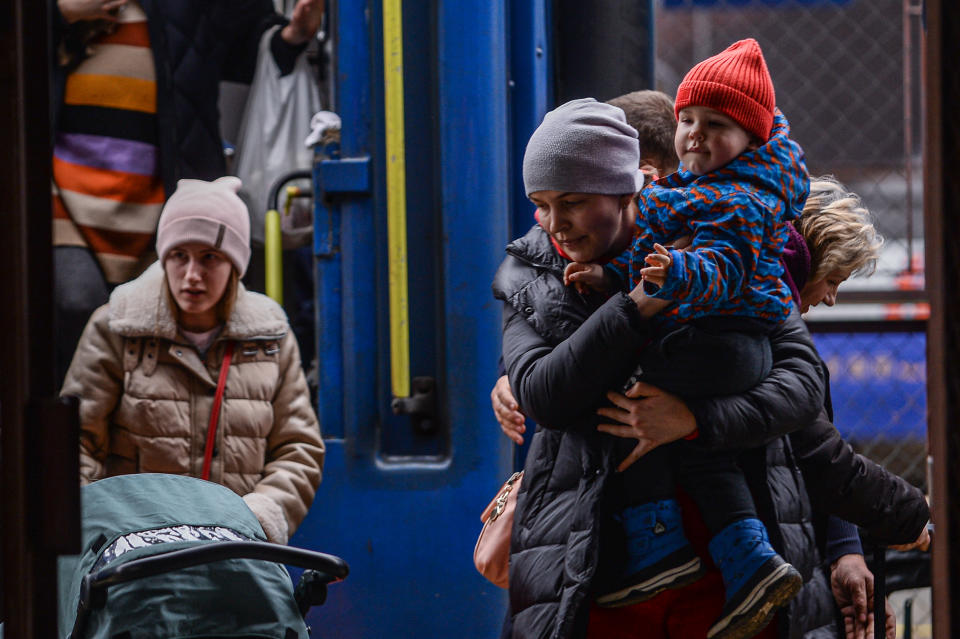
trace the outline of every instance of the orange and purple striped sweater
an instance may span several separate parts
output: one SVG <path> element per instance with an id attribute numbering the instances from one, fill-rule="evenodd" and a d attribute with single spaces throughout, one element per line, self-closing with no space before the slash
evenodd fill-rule
<path id="1" fill-rule="evenodd" d="M 114 284 L 132 279 L 155 259 L 153 249 L 155 229 L 164 200 L 164 189 L 159 169 L 155 71 L 145 14 L 137 2 L 129 2 L 120 15 L 115 29 L 89 43 L 89 54 L 67 78 L 53 153 L 53 242 L 55 246 L 82 246 L 94 251 L 107 282 Z"/>

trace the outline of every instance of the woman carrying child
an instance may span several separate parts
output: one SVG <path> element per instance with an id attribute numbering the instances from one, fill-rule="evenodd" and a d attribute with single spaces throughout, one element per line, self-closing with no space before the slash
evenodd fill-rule
<path id="1" fill-rule="evenodd" d="M 282 308 L 267 297 L 247 291 L 240 282 L 250 256 L 248 211 L 237 193 L 241 182 L 233 176 L 213 181 L 181 180 L 161 212 L 157 235 L 157 261 L 138 278 L 115 289 L 108 304 L 98 309 L 87 324 L 68 372 L 62 394 L 80 397 L 81 482 L 87 483 L 113 475 L 154 472 L 208 477 L 241 495 L 261 523 L 270 542 L 285 543 L 304 518 L 320 481 L 325 449 L 300 363 L 299 351 Z"/>
<path id="2" fill-rule="evenodd" d="M 828 384 L 824 407 L 816 421 L 761 449 L 747 451 L 739 458 L 766 523 L 779 531 L 784 554 L 800 567 L 801 560 L 814 571 L 780 623 L 771 625 L 762 637 L 837 637 L 840 632 L 835 626 L 830 587 L 840 605 L 848 639 L 872 635 L 872 602 L 866 599 L 873 580 L 864 563 L 855 528 L 852 543 L 844 538 L 836 517 L 823 521 L 830 512 L 857 523 L 886 539 L 907 538 L 930 515 L 921 492 L 853 451 L 833 427 Z M 784 255 L 784 276 L 802 313 L 822 302 L 833 306 L 839 285 L 854 273 L 871 271 L 881 241 L 858 197 L 831 178 L 815 178 L 801 218 L 792 226 Z M 665 593 L 652 601 L 621 609 L 594 609 L 591 619 L 591 633 L 604 637 L 611 628 L 661 626 L 666 634 L 641 635 L 683 637 L 691 613 L 703 607 L 718 606 L 724 595 L 713 566 L 701 583 Z M 646 387 L 641 390 L 647 399 L 630 399 L 623 395 L 612 396 L 616 407 L 600 409 L 610 420 L 626 424 L 617 434 L 647 440 L 650 448 L 679 439 L 706 423 L 712 414 L 658 389 Z M 741 413 L 744 407 L 738 398 L 724 398 L 714 404 L 719 408 L 728 403 L 727 417 Z M 685 510 L 685 527 L 699 537 L 704 537 L 703 524 Z M 887 639 L 896 638 L 895 619 L 887 605 Z M 925 548 L 930 539 L 924 528 L 915 542 L 906 546 Z M 831 569 L 828 579 L 817 560 L 822 555 Z M 720 438 L 726 437 L 721 426 L 712 428 Z M 854 601 L 858 589 L 863 600 Z M 815 531 L 818 545 L 811 546 Z M 861 584 L 844 583 L 857 578 Z"/>
<path id="3" fill-rule="evenodd" d="M 766 505 L 759 512 L 767 525 L 778 530 L 779 547 L 788 546 L 787 556 L 801 566 L 800 556 L 816 571 L 790 608 L 795 612 L 785 618 L 781 636 L 816 628 L 826 636 L 836 636 L 830 586 L 841 606 L 848 639 L 872 635 L 872 613 L 868 615 L 870 575 L 864 564 L 858 538 L 843 540 L 832 517 L 830 524 L 816 526 L 818 538 L 826 531 L 828 548 L 819 551 L 813 544 L 810 503 L 821 512 L 827 503 L 836 505 L 848 517 L 876 527 L 885 519 L 896 523 L 895 503 L 914 513 L 924 508 L 918 495 L 881 468 L 858 456 L 837 434 L 825 409 L 816 424 L 791 434 L 790 443 L 775 441 L 765 449 L 748 452 L 741 457 L 757 499 Z M 870 271 L 881 242 L 858 198 L 829 177 L 813 179 L 809 196 L 784 252 L 784 277 L 803 312 L 822 302 L 832 307 L 839 285 L 853 273 Z M 592 635 L 603 636 L 623 627 L 648 628 L 644 636 L 687 636 L 695 630 L 703 610 L 719 610 L 724 597 L 719 573 L 712 566 L 701 581 L 627 608 L 609 609 L 594 607 L 591 617 Z M 653 449 L 696 430 L 699 422 L 711 418 L 712 410 L 698 410 L 695 416 L 681 398 L 644 385 L 645 399 L 633 399 L 618 393 L 610 395 L 616 405 L 601 409 L 608 420 L 630 425 L 629 437 L 645 439 Z M 523 435 L 523 418 L 504 377 L 493 392 L 494 411 L 505 433 L 515 440 Z M 715 401 L 714 410 L 729 404 L 728 415 L 750 410 L 765 410 L 764 405 L 751 406 L 737 398 Z M 685 526 L 704 538 L 703 524 L 689 511 L 684 512 Z M 887 639 L 895 638 L 895 620 L 888 606 Z M 817 564 L 821 552 L 830 566 L 829 578 Z M 865 497 L 838 501 L 839 494 Z M 794 479 L 802 467 L 804 481 Z M 628 394 L 635 397 L 639 386 Z M 777 636 L 776 627 L 768 635 Z"/>
<path id="4" fill-rule="evenodd" d="M 620 110 L 595 103 L 575 105 L 569 127 L 601 144 L 603 152 L 577 153 L 574 147 L 551 156 L 543 165 L 555 167 L 560 181 L 569 180 L 567 188 L 537 191 L 542 225 L 511 246 L 494 288 L 504 301 L 504 360 L 521 405 L 541 426 L 529 453 L 524 486 L 519 495 L 511 570 L 511 600 L 516 636 L 552 636 L 543 627 L 556 627 L 557 636 L 580 636 L 583 629 L 599 551 L 610 544 L 600 544 L 601 498 L 623 456 L 614 455 L 613 440 L 596 433 L 595 407 L 607 389 L 618 388 L 635 364 L 637 350 L 654 334 L 643 320 L 658 305 L 638 287 L 629 296 L 619 292 L 601 306 L 605 296 L 592 291 L 582 295 L 563 285 L 563 271 L 570 259 L 580 262 L 603 261 L 626 251 L 634 237 L 631 201 L 638 174 L 639 151 Z M 777 327 L 772 339 L 775 359 L 782 366 L 772 375 L 766 391 L 789 398 L 769 412 L 784 411 L 770 426 L 787 432 L 813 418 L 820 404 L 822 389 L 815 355 L 798 317 Z M 659 452 L 655 451 L 645 462 L 651 465 Z M 558 595 L 554 587 L 560 581 L 565 582 Z M 570 157 L 575 166 L 562 165 Z"/>
<path id="5" fill-rule="evenodd" d="M 604 593 L 603 582 L 615 583 L 624 576 L 598 574 L 599 551 L 610 552 L 610 508 L 623 512 L 614 496 L 636 490 L 638 483 L 616 489 L 612 469 L 621 461 L 610 440 L 596 434 L 592 412 L 605 390 L 618 387 L 636 354 L 656 333 L 644 320 L 664 306 L 647 297 L 639 285 L 628 294 L 617 292 L 601 306 L 604 296 L 590 289 L 578 293 L 562 284 L 569 262 L 605 263 L 623 253 L 635 238 L 630 203 L 639 157 L 638 150 L 628 153 L 630 132 L 620 116 L 595 103 L 581 102 L 549 114 L 541 128 L 553 130 L 548 144 L 531 142 L 523 168 L 527 189 L 539 210 L 541 225 L 510 246 L 494 287 L 497 296 L 504 300 L 504 360 L 523 409 L 543 427 L 535 435 L 518 501 L 511 560 L 511 603 L 514 636 L 581 636 L 585 632 L 589 597 Z M 815 355 L 795 312 L 770 327 L 774 370 L 769 378 L 738 400 L 740 412 L 722 413 L 729 405 L 714 399 L 701 401 L 701 409 L 725 415 L 721 426 L 738 436 L 722 442 L 705 434 L 709 419 L 697 431 L 716 448 L 758 446 L 812 420 L 822 393 Z M 750 525 L 752 540 L 739 546 L 747 551 L 728 553 L 720 559 L 728 600 L 708 636 L 752 636 L 768 619 L 772 609 L 782 600 L 777 592 L 749 585 L 750 573 L 776 556 L 761 526 Z M 655 536 L 677 531 L 679 509 L 672 506 L 666 516 L 659 507 L 649 518 L 635 518 Z M 731 594 L 738 596 L 745 581 L 757 606 L 738 614 L 730 604 Z M 670 462 L 656 449 L 643 461 L 648 467 L 669 472 Z M 635 546 L 626 554 L 627 572 L 633 570 L 630 564 L 658 542 Z M 623 553 L 613 552 L 619 565 L 623 569 Z M 687 627 L 706 629 L 691 618 Z M 566 130 L 575 131 L 567 138 L 557 135 Z M 657 594 L 657 583 L 644 594 Z M 696 576 L 700 567 L 681 576 Z M 703 610 L 694 615 L 702 624 Z"/>

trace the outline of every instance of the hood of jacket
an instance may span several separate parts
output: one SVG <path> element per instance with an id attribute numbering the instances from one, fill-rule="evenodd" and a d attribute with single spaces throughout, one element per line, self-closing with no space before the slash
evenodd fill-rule
<path id="1" fill-rule="evenodd" d="M 176 341 L 179 331 L 174 313 L 169 305 L 163 269 L 158 260 L 136 279 L 117 287 L 110 296 L 109 307 L 109 330 L 125 337 L 141 337 L 154 336 Z M 248 291 L 239 282 L 236 303 L 219 338 L 236 340 L 279 339 L 286 335 L 288 325 L 282 307 L 266 296 Z"/>

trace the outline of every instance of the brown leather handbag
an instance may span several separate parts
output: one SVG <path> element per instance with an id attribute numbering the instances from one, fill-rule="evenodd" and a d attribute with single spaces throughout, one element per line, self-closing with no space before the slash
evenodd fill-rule
<path id="1" fill-rule="evenodd" d="M 509 561 L 510 541 L 518 493 L 523 475 L 523 470 L 513 474 L 504 484 L 495 497 L 484 510 L 480 518 L 484 524 L 477 541 L 474 551 L 474 563 L 479 572 L 496 586 L 507 589 L 509 581 Z"/>

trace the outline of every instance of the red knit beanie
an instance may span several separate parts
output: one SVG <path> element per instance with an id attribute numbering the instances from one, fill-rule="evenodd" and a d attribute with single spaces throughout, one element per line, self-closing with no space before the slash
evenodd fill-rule
<path id="1" fill-rule="evenodd" d="M 730 117 L 748 132 L 767 142 L 772 128 L 775 105 L 774 87 L 761 50 L 756 40 L 749 38 L 735 43 L 722 52 L 697 64 L 688 72 L 679 86 L 675 102 L 675 114 L 679 117 L 680 110 L 689 106 L 707 107 L 723 113 Z"/>

